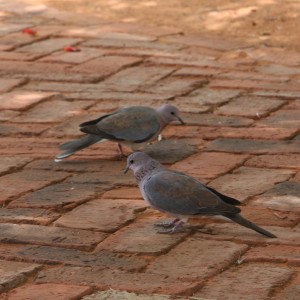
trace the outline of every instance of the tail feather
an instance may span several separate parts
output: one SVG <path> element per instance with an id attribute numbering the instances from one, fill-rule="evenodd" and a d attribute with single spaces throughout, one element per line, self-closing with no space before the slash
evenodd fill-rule
<path id="1" fill-rule="evenodd" d="M 248 220 L 243 217 L 239 214 L 234 214 L 236 215 L 224 215 L 224 216 L 241 225 L 248 228 L 253 230 L 261 234 L 271 238 L 276 238 L 276 236 L 270 232 L 262 228 Z"/>
<path id="2" fill-rule="evenodd" d="M 85 135 L 84 137 L 78 140 L 68 142 L 60 146 L 59 149 L 63 150 L 67 150 L 66 151 L 57 155 L 55 159 L 60 160 L 70 156 L 76 152 L 92 145 L 102 140 L 102 138 L 94 135 Z"/>

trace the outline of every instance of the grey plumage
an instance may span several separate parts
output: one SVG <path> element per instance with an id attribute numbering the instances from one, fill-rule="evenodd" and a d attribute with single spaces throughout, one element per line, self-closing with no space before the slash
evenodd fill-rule
<path id="1" fill-rule="evenodd" d="M 57 161 L 73 154 L 78 151 L 97 143 L 106 140 L 110 140 L 120 143 L 124 142 L 130 144 L 147 142 L 154 140 L 169 123 L 177 120 L 184 124 L 184 123 L 180 117 L 178 109 L 171 105 L 167 104 L 155 109 L 143 106 L 134 106 L 118 110 L 110 114 L 105 115 L 97 119 L 86 122 L 79 125 L 81 131 L 88 134 L 78 140 L 68 142 L 60 146 L 59 148 L 66 151 L 56 156 Z M 120 149 L 122 151 L 121 146 Z"/>
<path id="2" fill-rule="evenodd" d="M 212 216 L 217 215 L 223 216 L 243 226 L 256 231 L 266 236 L 274 238 L 276 236 L 264 229 L 244 218 L 240 215 L 241 209 L 235 205 L 241 204 L 238 200 L 224 195 L 206 186 L 194 178 L 183 173 L 170 170 L 165 167 L 145 153 L 141 152 L 135 152 L 128 157 L 126 173 L 130 169 L 132 169 L 137 180 L 143 198 L 154 208 L 160 211 L 168 213 L 178 219 L 184 220 L 190 217 L 194 217 L 204 215 Z M 174 232 L 180 223 L 176 224 L 169 232 Z"/>

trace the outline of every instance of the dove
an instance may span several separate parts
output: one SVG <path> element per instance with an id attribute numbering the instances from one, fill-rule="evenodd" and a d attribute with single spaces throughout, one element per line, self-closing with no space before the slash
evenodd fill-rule
<path id="1" fill-rule="evenodd" d="M 79 125 L 81 131 L 87 134 L 80 139 L 62 144 L 59 148 L 66 151 L 56 156 L 56 162 L 70 156 L 76 152 L 92 145 L 96 143 L 108 140 L 117 142 L 120 151 L 123 156 L 122 148 L 120 143 L 137 144 L 152 141 L 157 138 L 166 126 L 173 121 L 178 121 L 182 124 L 185 124 L 179 115 L 178 109 L 174 106 L 169 104 L 165 104 L 155 109 L 144 106 L 133 106 L 126 108 L 124 108 L 103 116 L 97 119 L 86 122 Z"/>
<path id="2" fill-rule="evenodd" d="M 132 170 L 137 181 L 141 193 L 145 201 L 152 207 L 162 212 L 167 213 L 176 218 L 174 221 L 167 223 L 160 223 L 161 226 L 169 228 L 159 233 L 174 233 L 183 227 L 184 222 L 190 217 L 205 216 L 203 215 L 214 216 L 218 215 L 225 217 L 238 224 L 253 230 L 261 234 L 274 239 L 276 236 L 241 216 L 240 214 L 241 210 L 237 205 L 241 205 L 240 201 L 225 195 L 203 184 L 196 179 L 183 173 L 168 169 L 144 152 L 134 152 L 127 157 L 127 166 L 124 172 L 127 173 L 130 168 Z"/>

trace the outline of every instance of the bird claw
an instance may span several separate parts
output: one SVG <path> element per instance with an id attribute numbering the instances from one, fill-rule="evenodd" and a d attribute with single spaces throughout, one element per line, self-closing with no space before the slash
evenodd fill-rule
<path id="1" fill-rule="evenodd" d="M 171 228 L 169 229 L 165 228 L 167 229 L 158 230 L 157 233 L 162 234 L 171 234 L 183 232 L 185 231 L 185 228 L 183 226 L 183 222 L 176 223 L 179 221 L 176 221 L 174 226 Z M 175 219 L 174 221 L 172 221 L 174 224 Z M 171 223 L 170 221 L 169 223 Z"/>
<path id="2" fill-rule="evenodd" d="M 171 221 L 165 221 L 154 223 L 154 226 L 159 227 L 167 228 L 174 227 L 179 220 L 180 219 L 175 219 Z"/>

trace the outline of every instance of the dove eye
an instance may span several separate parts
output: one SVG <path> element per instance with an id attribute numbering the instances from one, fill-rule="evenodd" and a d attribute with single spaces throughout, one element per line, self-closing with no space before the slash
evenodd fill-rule
<path id="1" fill-rule="evenodd" d="M 130 160 L 130 164 L 133 164 L 134 162 L 134 160 Z"/>
<path id="2" fill-rule="evenodd" d="M 173 112 L 171 112 L 171 115 L 175 115 L 175 113 Z"/>

